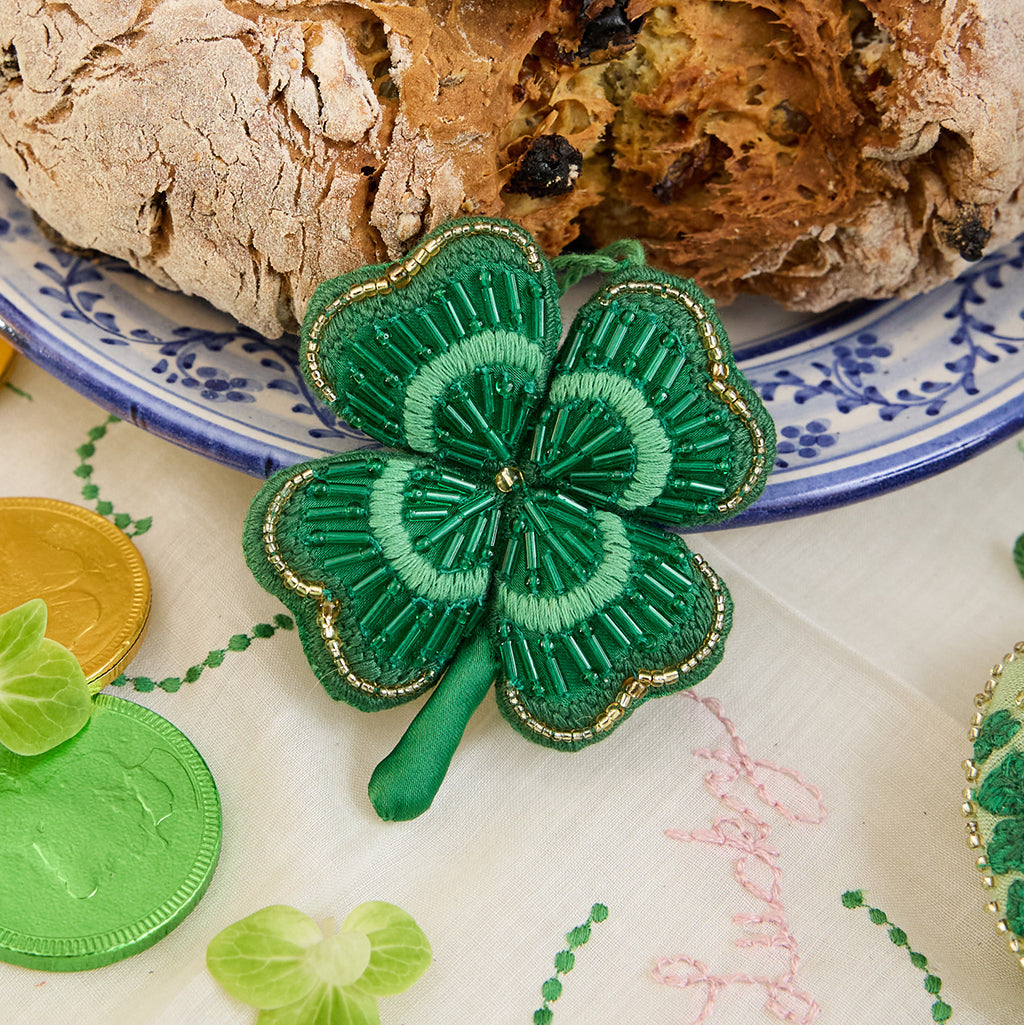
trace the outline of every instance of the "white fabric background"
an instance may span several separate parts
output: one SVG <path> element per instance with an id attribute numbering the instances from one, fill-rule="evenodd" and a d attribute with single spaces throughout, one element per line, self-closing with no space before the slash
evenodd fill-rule
<path id="1" fill-rule="evenodd" d="M 651 981 L 657 957 L 689 953 L 718 973 L 781 974 L 785 952 L 737 950 L 733 913 L 763 910 L 733 879 L 733 855 L 722 849 L 665 838 L 664 829 L 700 830 L 727 812 L 706 792 L 695 748 L 725 746 L 727 736 L 701 705 L 678 695 L 649 703 L 607 741 L 572 756 L 531 745 L 506 725 L 489 699 L 473 719 L 433 809 L 413 823 L 378 822 L 364 791 L 372 768 L 396 743 L 416 706 L 368 716 L 327 698 L 305 663 L 296 635 L 278 632 L 173 694 L 116 691 L 163 713 L 192 739 L 218 780 L 224 811 L 224 852 L 207 896 L 180 927 L 148 952 L 87 974 L 46 974 L 0 964 L 0 1022 L 18 1025 L 73 1021 L 78 1025 L 232 1025 L 254 1021 L 257 1013 L 226 996 L 204 970 L 205 946 L 219 929 L 269 903 L 289 903 L 318 919 L 341 918 L 364 899 L 387 899 L 412 913 L 432 941 L 435 963 L 413 990 L 380 1003 L 384 1025 L 461 1022 L 529 1025 L 566 934 L 599 901 L 609 906 L 552 1006 L 555 1023 L 688 1023 L 698 1015 L 702 998 Z M 861 910 L 845 910 L 840 895 L 857 887 L 900 926 L 943 981 L 954 1022 L 1011 1025 L 1024 1016 L 1024 977 L 993 928 L 958 809 L 972 700 L 992 665 L 1024 637 L 1024 588 L 1009 553 L 1024 524 L 1024 456 L 1012 439 L 953 471 L 867 503 L 788 522 L 690 538 L 730 586 L 737 616 L 723 664 L 697 691 L 719 699 L 755 757 L 792 767 L 821 788 L 829 815 L 821 825 L 791 823 L 763 808 L 782 872 L 781 899 L 801 954 L 800 983 L 819 1003 L 821 1023 L 929 1022 L 932 999 L 906 954 Z M 94 481 L 118 511 L 153 517 L 153 529 L 136 540 L 151 573 L 155 599 L 148 636 L 130 672 L 158 678 L 177 674 L 280 609 L 245 569 L 239 542 L 242 519 L 259 483 L 120 423 L 96 446 Z M 107 414 L 22 360 L 12 379 L 32 400 L 0 390 L 0 495 L 49 495 L 81 503 L 75 449 Z M 771 1023 L 763 989 L 738 984 L 721 992 L 709 1021 L 732 1025 Z"/>

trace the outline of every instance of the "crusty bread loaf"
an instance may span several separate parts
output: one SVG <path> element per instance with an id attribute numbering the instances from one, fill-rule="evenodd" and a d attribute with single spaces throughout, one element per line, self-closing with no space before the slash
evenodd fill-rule
<path id="1" fill-rule="evenodd" d="M 454 215 L 471 212 L 511 216 L 536 233 L 551 254 L 576 240 L 597 245 L 628 234 L 644 240 L 653 262 L 698 281 L 724 300 L 742 290 L 770 294 L 798 308 L 819 309 L 848 298 L 914 293 L 941 282 L 993 244 L 1024 229 L 1024 0 L 676 0 L 362 0 L 318 4 L 287 0 L 0 0 L 0 165 L 32 208 L 71 244 L 122 257 L 161 284 L 203 297 L 271 337 L 295 326 L 318 282 L 355 266 L 400 255 L 418 235 Z"/>

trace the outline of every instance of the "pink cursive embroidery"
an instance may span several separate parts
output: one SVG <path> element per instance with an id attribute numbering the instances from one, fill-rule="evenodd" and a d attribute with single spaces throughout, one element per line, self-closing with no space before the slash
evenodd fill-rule
<path id="1" fill-rule="evenodd" d="M 719 846 L 735 854 L 734 875 L 741 887 L 766 906 L 760 914 L 736 914 L 732 921 L 744 931 L 735 941 L 736 947 L 778 950 L 785 959 L 785 968 L 776 976 L 737 973 L 729 975 L 714 974 L 701 960 L 684 955 L 659 959 L 654 970 L 655 981 L 681 988 L 706 986 L 704 1004 L 691 1025 L 700 1025 L 712 1016 L 718 992 L 737 983 L 764 988 L 767 1009 L 780 1020 L 807 1025 L 816 1018 L 819 1008 L 813 998 L 799 984 L 800 957 L 798 943 L 789 926 L 781 898 L 780 852 L 768 843 L 771 827 L 734 793 L 733 784 L 743 779 L 752 787 L 760 801 L 791 822 L 818 824 L 824 820 L 826 811 L 820 790 L 796 771 L 767 760 L 752 760 L 734 724 L 724 715 L 721 704 L 715 698 L 701 698 L 689 691 L 683 695 L 704 706 L 723 726 L 730 740 L 730 749 L 699 749 L 693 755 L 715 765 L 704 777 L 708 791 L 735 814 L 716 819 L 710 828 L 690 831 L 666 830 L 668 838 Z M 799 804 L 797 810 L 772 793 L 769 786 L 789 783 Z"/>

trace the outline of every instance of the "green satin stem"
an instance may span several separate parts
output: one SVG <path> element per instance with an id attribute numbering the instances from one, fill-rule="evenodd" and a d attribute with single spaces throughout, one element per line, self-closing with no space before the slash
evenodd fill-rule
<path id="1" fill-rule="evenodd" d="M 499 669 L 486 638 L 479 633 L 472 642 L 461 649 L 449 668 L 392 752 L 377 766 L 369 782 L 368 791 L 371 802 L 381 818 L 390 821 L 403 821 L 417 817 L 428 809 L 442 782 L 470 718 L 492 686 Z"/>

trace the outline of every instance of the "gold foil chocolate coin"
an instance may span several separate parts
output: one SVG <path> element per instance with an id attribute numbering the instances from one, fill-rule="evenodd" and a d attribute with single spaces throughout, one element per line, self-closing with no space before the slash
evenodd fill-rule
<path id="1" fill-rule="evenodd" d="M 34 598 L 45 599 L 48 610 L 47 636 L 68 648 L 77 658 L 94 693 L 117 677 L 131 661 L 146 629 L 151 603 L 151 588 L 145 565 L 135 546 L 123 532 L 100 515 L 82 507 L 49 498 L 1 498 L 0 503 L 0 613 Z"/>
<path id="2" fill-rule="evenodd" d="M 11 369 L 17 352 L 7 342 L 1 335 L 0 337 L 0 386 L 6 381 Z"/>

